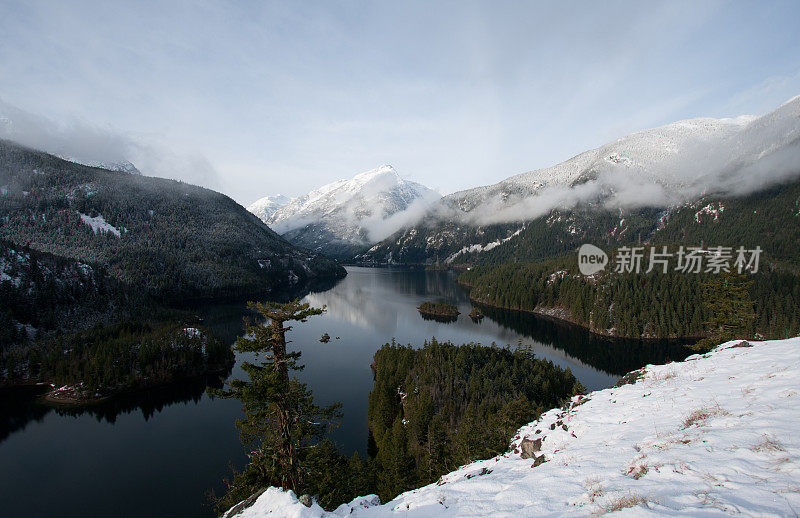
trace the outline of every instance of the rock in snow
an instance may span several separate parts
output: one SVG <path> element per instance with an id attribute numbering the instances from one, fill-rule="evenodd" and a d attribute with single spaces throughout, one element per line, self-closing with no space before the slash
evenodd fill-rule
<path id="1" fill-rule="evenodd" d="M 284 516 L 297 517 L 381 517 L 385 516 L 446 517 L 484 516 L 503 517 L 534 516 L 593 516 L 619 510 L 619 516 L 698 516 L 737 514 L 752 516 L 794 516 L 800 509 L 800 435 L 796 431 L 800 418 L 800 338 L 760 342 L 727 342 L 709 354 L 692 356 L 683 362 L 644 368 L 636 382 L 574 398 L 564 409 L 553 409 L 520 430 L 511 442 L 511 453 L 470 464 L 442 477 L 439 482 L 401 495 L 385 505 L 379 505 L 373 496 L 359 498 L 329 514 L 316 504 L 304 507 L 293 493 L 270 488 L 238 517 Z M 519 454 L 523 441 L 526 447 L 534 440 L 541 446 L 533 459 Z"/>

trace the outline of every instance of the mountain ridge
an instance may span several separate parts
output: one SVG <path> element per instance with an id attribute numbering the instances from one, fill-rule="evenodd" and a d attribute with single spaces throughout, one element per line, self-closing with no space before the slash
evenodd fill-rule
<path id="1" fill-rule="evenodd" d="M 424 220 L 355 255 L 353 261 L 365 263 L 429 263 L 455 259 L 452 255 L 461 250 L 480 253 L 489 247 L 495 255 L 513 235 L 539 233 L 539 241 L 550 243 L 571 239 L 580 227 L 597 226 L 594 220 L 609 220 L 603 236 L 620 231 L 626 217 L 646 215 L 647 223 L 635 230 L 644 238 L 658 228 L 661 215 L 708 196 L 737 197 L 791 182 L 800 175 L 800 99 L 799 95 L 761 117 L 744 116 L 728 119 L 690 119 L 631 134 L 548 168 L 521 173 L 494 184 L 456 192 L 444 197 L 425 214 Z M 566 225 L 570 219 L 577 225 Z M 620 244 L 617 235 L 613 244 Z"/>
<path id="2" fill-rule="evenodd" d="M 345 271 L 334 262 L 288 243 L 229 197 L 211 190 L 173 180 L 114 172 L 66 161 L 53 155 L 0 139 L 0 237 L 12 243 L 66 258 L 104 266 L 112 277 L 126 284 L 139 287 L 154 297 L 171 300 L 240 296 L 293 287 L 313 279 L 344 277 Z"/>

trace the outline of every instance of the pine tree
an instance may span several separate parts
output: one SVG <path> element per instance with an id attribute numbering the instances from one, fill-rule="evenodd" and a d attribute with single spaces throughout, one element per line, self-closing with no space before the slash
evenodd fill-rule
<path id="1" fill-rule="evenodd" d="M 286 333 L 292 328 L 284 323 L 292 321 L 305 322 L 308 317 L 322 314 L 326 308 L 314 308 L 297 300 L 288 303 L 248 303 L 248 308 L 267 320 L 269 324 L 247 322 L 245 334 L 236 341 L 236 350 L 241 353 L 256 353 L 257 363 L 245 362 L 241 367 L 249 375 L 249 380 L 234 380 L 227 391 L 214 391 L 215 395 L 228 398 L 235 398 L 242 402 L 245 418 L 236 421 L 243 444 L 250 449 L 249 464 L 245 470 L 236 474 L 225 496 L 216 501 L 218 509 L 223 510 L 267 485 L 294 490 L 298 495 L 314 483 L 311 479 L 319 469 L 319 459 L 331 445 L 322 439 L 328 426 L 332 426 L 340 416 L 339 404 L 324 408 L 314 405 L 312 391 L 291 376 L 289 372 L 303 368 L 298 362 L 301 352 L 287 352 Z"/>
<path id="2" fill-rule="evenodd" d="M 753 326 L 756 318 L 753 301 L 750 296 L 752 281 L 747 280 L 745 275 L 731 272 L 712 277 L 703 284 L 703 304 L 711 316 L 705 323 L 709 333 L 708 337 L 695 344 L 694 348 L 700 350 L 707 350 L 727 340 L 750 337 L 753 333 Z"/>
<path id="3" fill-rule="evenodd" d="M 417 478 L 415 460 L 408 450 L 407 434 L 403 418 L 399 416 L 395 419 L 390 433 L 385 434 L 377 457 L 381 467 L 378 477 L 378 493 L 382 501 L 389 501 L 401 492 L 413 489 Z"/>

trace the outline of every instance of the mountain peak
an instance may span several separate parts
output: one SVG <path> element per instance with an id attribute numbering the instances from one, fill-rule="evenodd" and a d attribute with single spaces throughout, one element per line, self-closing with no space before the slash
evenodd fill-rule
<path id="1" fill-rule="evenodd" d="M 352 180 L 362 180 L 369 179 L 380 176 L 387 176 L 392 175 L 399 178 L 399 176 L 394 167 L 388 164 L 384 164 L 376 168 L 365 172 L 363 172 L 358 174 L 354 176 Z"/>
<path id="2" fill-rule="evenodd" d="M 263 221 L 265 221 L 271 217 L 274 212 L 288 204 L 291 200 L 287 197 L 281 194 L 266 196 L 259 199 L 246 208 L 247 210 L 254 214 Z"/>
<path id="3" fill-rule="evenodd" d="M 385 164 L 374 169 L 357 174 L 350 179 L 343 179 L 320 187 L 304 195 L 292 199 L 289 203 L 268 215 L 255 204 L 248 208 L 279 233 L 284 235 L 289 241 L 314 250 L 318 250 L 335 255 L 334 245 L 347 249 L 371 244 L 414 222 L 428 206 L 441 198 L 438 193 L 422 185 L 402 178 L 391 165 Z"/>

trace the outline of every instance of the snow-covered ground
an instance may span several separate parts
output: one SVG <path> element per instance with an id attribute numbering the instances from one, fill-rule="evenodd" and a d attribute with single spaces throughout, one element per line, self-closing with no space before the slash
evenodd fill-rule
<path id="1" fill-rule="evenodd" d="M 292 493 L 270 488 L 239 516 L 333 517 L 338 516 L 369 517 L 399 516 L 434 517 L 596 516 L 617 510 L 619 516 L 704 516 L 728 514 L 751 516 L 796 516 L 800 510 L 800 380 L 800 337 L 786 340 L 758 342 L 728 342 L 709 354 L 692 356 L 683 362 L 645 368 L 636 382 L 574 398 L 567 408 L 550 410 L 537 421 L 521 428 L 511 444 L 512 451 L 502 456 L 470 464 L 441 478 L 439 482 L 401 495 L 385 505 L 377 505 L 376 497 L 364 497 L 327 514 L 316 504 L 305 508 Z"/>

